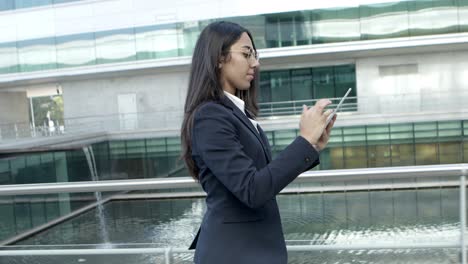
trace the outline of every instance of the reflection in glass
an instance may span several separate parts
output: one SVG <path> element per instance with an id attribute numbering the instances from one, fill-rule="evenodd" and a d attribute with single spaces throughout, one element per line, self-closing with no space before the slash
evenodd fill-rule
<path id="1" fill-rule="evenodd" d="M 178 37 L 184 37 L 179 42 L 179 49 L 181 49 L 181 55 L 184 56 L 188 56 L 192 55 L 196 42 L 201 31 L 200 32 L 199 22 L 195 21 L 191 21 L 193 22 L 186 22 L 179 24 L 182 29 L 182 35 Z"/>
<path id="2" fill-rule="evenodd" d="M 271 89 L 272 101 L 275 102 L 286 101 L 290 101 L 291 99 L 290 80 L 290 75 L 288 70 L 284 70 L 286 71 L 274 71 L 270 72 Z"/>
<path id="3" fill-rule="evenodd" d="M 332 66 L 328 67 L 313 68 L 312 71 L 313 79 L 314 99 L 327 98 L 332 98 L 336 97 L 334 86 L 334 80 L 333 67 Z"/>
<path id="4" fill-rule="evenodd" d="M 56 68 L 56 51 L 55 38 L 46 38 L 42 39 L 22 41 L 18 43 L 18 53 L 20 65 L 20 71 L 23 72 L 43 70 L 54 69 Z"/>
<path id="5" fill-rule="evenodd" d="M 151 26 L 136 28 L 135 32 L 136 42 L 137 58 L 138 60 L 151 59 L 173 57 L 178 57 L 178 34 L 175 23 L 170 25 L 158 26 Z"/>
<path id="6" fill-rule="evenodd" d="M 312 79 L 311 69 L 307 68 L 306 69 L 302 69 L 292 70 L 291 73 L 292 77 L 291 84 L 292 96 L 292 100 L 298 100 L 311 99 L 313 98 Z"/>
<path id="7" fill-rule="evenodd" d="M 265 32 L 266 46 L 267 48 L 271 48 L 280 47 L 280 37 L 279 26 L 278 17 L 274 15 L 273 15 L 266 17 L 266 27 Z"/>
<path id="8" fill-rule="evenodd" d="M 56 38 L 57 46 L 57 62 L 59 68 L 79 66 L 90 65 L 95 64 L 96 60 L 96 55 L 94 33 L 87 33 L 83 34 L 67 36 L 61 36 Z"/>
<path id="9" fill-rule="evenodd" d="M 96 33 L 96 54 L 98 63 L 110 63 L 128 61 L 135 60 L 136 58 L 135 40 L 134 29 L 130 28 L 131 29 L 122 29 Z"/>
<path id="10" fill-rule="evenodd" d="M 5 44 L 0 44 L 0 74 L 13 73 L 18 71 L 18 54 L 16 46 L 16 43 L 3 43 Z"/>
<path id="11" fill-rule="evenodd" d="M 327 43 L 344 41 L 359 40 L 360 35 L 359 26 L 359 8 L 334 8 L 332 9 L 320 9 L 311 11 L 312 23 L 312 43 L 315 44 Z"/>
<path id="12" fill-rule="evenodd" d="M 408 10 L 407 3 L 405 0 L 404 2 L 386 3 L 364 6 L 360 6 L 361 26 L 361 40 L 373 39 L 377 39 L 408 36 Z"/>
<path id="13" fill-rule="evenodd" d="M 15 0 L 3 0 L 1 1 L 0 2 L 0 11 L 9 10 L 11 10 L 15 8 Z"/>
<path id="14" fill-rule="evenodd" d="M 52 0 L 15 0 L 15 8 L 17 9 L 21 8 L 25 8 L 37 6 L 49 5 L 52 4 Z"/>
<path id="15" fill-rule="evenodd" d="M 458 17 L 456 5 L 454 4 L 452 0 L 445 1 L 445 0 L 440 1 L 436 0 L 425 0 L 421 1 L 412 1 L 408 2 L 410 36 L 415 36 L 431 34 L 437 34 L 457 32 Z"/>

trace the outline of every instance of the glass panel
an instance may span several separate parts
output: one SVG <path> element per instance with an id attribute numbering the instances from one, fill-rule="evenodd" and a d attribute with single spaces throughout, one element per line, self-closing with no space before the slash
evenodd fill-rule
<path id="1" fill-rule="evenodd" d="M 288 146 L 293 140 L 296 136 L 296 131 L 292 130 L 283 130 L 279 131 L 275 131 L 274 134 L 274 147 L 276 151 L 278 151 L 282 150 Z"/>
<path id="2" fill-rule="evenodd" d="M 54 4 L 66 3 L 71 2 L 82 1 L 84 0 L 53 0 Z"/>
<path id="3" fill-rule="evenodd" d="M 164 156 L 166 155 L 166 142 L 165 138 L 159 138 L 157 139 L 146 139 L 146 143 L 147 155 L 155 157 Z"/>
<path id="4" fill-rule="evenodd" d="M 465 140 L 462 142 L 463 146 L 463 154 L 462 152 L 463 158 L 463 162 L 468 162 L 468 141 L 466 140 Z"/>
<path id="5" fill-rule="evenodd" d="M 293 14 L 287 13 L 284 15 L 279 20 L 280 29 L 281 37 L 281 47 L 295 46 L 295 35 L 294 28 L 295 30 L 294 22 L 292 15 Z"/>
<path id="6" fill-rule="evenodd" d="M 390 145 L 370 145 L 372 146 L 368 146 L 368 154 L 369 158 L 368 165 L 370 167 L 387 167 L 392 165 L 391 162 L 391 150 Z"/>
<path id="7" fill-rule="evenodd" d="M 179 24 L 182 29 L 182 34 L 178 37 L 183 36 L 183 40 L 179 40 L 179 46 L 182 50 L 180 54 L 183 56 L 188 56 L 192 55 L 195 45 L 201 31 L 199 25 L 200 24 L 196 21 L 192 21 L 190 22 L 186 22 Z"/>
<path id="8" fill-rule="evenodd" d="M 82 1 L 84 0 L 53 0 L 54 4 L 66 3 L 71 2 Z"/>
<path id="9" fill-rule="evenodd" d="M 433 0 L 433 9 L 431 12 L 432 34 L 457 33 L 459 30 L 459 25 L 458 16 L 459 14 L 456 2 L 459 0 Z"/>
<path id="10" fill-rule="evenodd" d="M 267 102 L 271 102 L 272 98 L 271 97 L 271 85 L 270 76 L 269 72 L 261 72 L 260 74 L 259 101 L 260 103 Z"/>
<path id="11" fill-rule="evenodd" d="M 439 154 L 440 164 L 453 163 L 461 163 L 463 162 L 462 157 L 462 144 L 459 143 L 461 142 L 442 142 L 444 143 L 439 143 Z"/>
<path id="12" fill-rule="evenodd" d="M 327 98 L 335 98 L 335 89 L 334 78 L 333 67 L 321 67 L 319 68 L 312 68 L 313 80 L 314 99 Z"/>
<path id="13" fill-rule="evenodd" d="M 51 69 L 55 69 L 57 66 L 55 38 L 45 38 L 47 39 L 42 39 L 22 41 L 18 43 L 20 68 L 20 71 L 25 72 Z"/>
<path id="14" fill-rule="evenodd" d="M 426 144 L 416 144 L 415 147 L 416 152 L 415 155 L 416 161 L 416 165 L 423 165 L 438 164 L 439 162 L 437 152 L 437 144 L 432 144 L 428 143 Z"/>
<path id="15" fill-rule="evenodd" d="M 272 98 L 272 102 L 289 101 L 293 98 L 291 98 L 290 77 L 290 72 L 287 70 L 283 71 L 274 71 L 270 72 L 271 94 Z"/>
<path id="16" fill-rule="evenodd" d="M 334 69 L 335 91 L 335 95 L 339 98 L 345 95 L 345 94 L 349 88 L 353 88 L 345 101 L 344 101 L 340 111 L 342 112 L 351 111 L 357 111 L 357 99 L 352 97 L 356 97 L 356 80 L 355 65 L 345 65 L 341 66 L 335 66 Z"/>
<path id="17" fill-rule="evenodd" d="M 294 27 L 296 39 L 296 45 L 307 45 L 312 44 L 312 21 L 310 16 L 310 12 L 306 11 L 304 11 L 294 17 L 295 23 Z"/>
<path id="18" fill-rule="evenodd" d="M 52 0 L 15 0 L 16 9 L 22 8 L 26 8 L 30 7 L 39 6 L 48 5 L 52 4 Z"/>
<path id="19" fill-rule="evenodd" d="M 179 48 L 178 41 L 178 33 L 176 28 L 176 24 L 168 24 L 170 25 L 158 26 L 153 26 L 141 27 L 137 28 L 135 33 L 136 41 L 137 59 L 139 60 L 160 58 L 173 57 L 177 57 Z M 186 46 L 182 42 L 182 47 Z"/>
<path id="20" fill-rule="evenodd" d="M 412 144 L 392 144 L 391 149 L 391 155 L 392 161 L 391 161 L 393 166 L 406 166 L 415 165 L 415 146 Z"/>
<path id="21" fill-rule="evenodd" d="M 403 2 L 387 3 L 360 6 L 361 26 L 361 40 L 376 39 L 398 37 L 409 36 L 408 27 L 408 11 L 407 2 L 403 0 Z"/>
<path id="22" fill-rule="evenodd" d="M 256 49 L 262 49 L 266 48 L 265 29 L 266 31 L 266 19 L 264 15 L 256 15 L 254 16 L 244 16 L 240 17 L 226 18 L 225 20 L 239 24 L 247 29 L 251 32 Z"/>
<path id="23" fill-rule="evenodd" d="M 349 8 L 323 9 L 324 10 L 313 10 L 311 15 L 312 17 L 312 43 L 315 44 L 337 42 L 344 41 L 359 40 L 360 34 L 359 13 L 359 9 L 351 7 Z"/>
<path id="24" fill-rule="evenodd" d="M 410 32 L 410 36 L 447 33 L 458 32 L 458 17 L 456 5 L 454 0 L 422 0 L 420 1 L 414 1 L 408 2 L 409 18 Z"/>
<path id="25" fill-rule="evenodd" d="M 309 100 L 313 99 L 312 78 L 311 70 L 309 69 L 300 69 L 296 70 L 292 70 L 291 72 L 292 78 L 291 86 L 292 92 L 292 100 Z"/>
<path id="26" fill-rule="evenodd" d="M 14 43 L 6 43 L 0 44 L 0 74 L 7 73 L 12 73 L 17 72 L 19 71 L 18 62 L 18 51 L 16 47 L 16 42 Z"/>
<path id="27" fill-rule="evenodd" d="M 269 16 L 267 17 L 266 18 L 266 48 L 269 48 L 280 47 L 280 42 L 279 25 L 278 18 L 274 16 Z"/>
<path id="28" fill-rule="evenodd" d="M 343 147 L 331 147 L 333 148 L 329 148 L 330 158 L 331 163 L 331 167 L 328 169 L 343 169 L 345 168 L 344 163 L 344 151 Z"/>
<path id="29" fill-rule="evenodd" d="M 365 146 L 356 146 L 352 147 L 345 147 L 344 150 L 344 156 L 345 168 L 364 168 L 368 167 L 367 160 L 368 160 L 367 155 L 367 150 Z"/>
<path id="30" fill-rule="evenodd" d="M 14 211 L 14 206 L 13 201 L 11 196 L 0 196 L 0 241 L 2 241 L 16 234 L 15 216 Z"/>
<path id="31" fill-rule="evenodd" d="M 15 0 L 3 0 L 1 1 L 0 2 L 0 11 L 9 10 L 11 10 L 15 8 Z"/>
<path id="32" fill-rule="evenodd" d="M 167 148 L 168 152 L 173 152 L 174 154 L 178 154 L 178 153 L 181 149 L 181 145 L 180 138 L 176 137 L 169 137 L 171 138 L 167 138 Z"/>
<path id="33" fill-rule="evenodd" d="M 468 32 L 468 0 L 458 0 L 458 7 L 459 31 L 462 32 Z"/>
<path id="34" fill-rule="evenodd" d="M 422 0 L 418 1 L 412 1 L 408 2 L 409 20 L 410 36 L 417 36 L 422 35 L 431 34 L 432 28 L 432 21 L 431 23 L 432 15 L 432 10 L 431 12 L 432 4 L 432 0 Z"/>
<path id="35" fill-rule="evenodd" d="M 0 185 L 5 184 L 13 184 L 10 173 L 10 166 L 9 159 L 0 159 Z"/>
<path id="36" fill-rule="evenodd" d="M 86 34 L 81 34 L 66 36 L 61 36 L 56 38 L 57 44 L 57 62 L 59 68 L 73 67 L 77 66 L 92 65 L 96 63 L 96 55 L 94 33 L 84 33 Z"/>
<path id="37" fill-rule="evenodd" d="M 31 228 L 32 228 L 32 217 L 31 212 L 30 203 L 20 196 L 18 196 L 14 198 L 14 214 L 17 231 L 19 233 L 23 232 Z"/>
<path id="38" fill-rule="evenodd" d="M 111 63 L 118 62 L 135 60 L 136 56 L 135 41 L 134 28 L 128 29 L 122 29 L 103 32 L 98 32 L 95 34 L 96 38 L 96 49 L 97 59 L 98 63 Z"/>

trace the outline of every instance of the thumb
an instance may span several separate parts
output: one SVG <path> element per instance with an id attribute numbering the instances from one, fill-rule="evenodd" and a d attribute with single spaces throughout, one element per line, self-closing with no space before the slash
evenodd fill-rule
<path id="1" fill-rule="evenodd" d="M 305 114 L 308 109 L 306 105 L 304 103 L 303 105 L 303 109 L 302 114 Z"/>

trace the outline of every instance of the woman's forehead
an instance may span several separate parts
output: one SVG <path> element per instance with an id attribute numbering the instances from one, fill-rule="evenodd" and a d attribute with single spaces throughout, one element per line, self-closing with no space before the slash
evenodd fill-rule
<path id="1" fill-rule="evenodd" d="M 250 38 L 247 33 L 243 32 L 241 36 L 238 41 L 233 44 L 234 47 L 240 48 L 253 49 L 253 46 Z"/>

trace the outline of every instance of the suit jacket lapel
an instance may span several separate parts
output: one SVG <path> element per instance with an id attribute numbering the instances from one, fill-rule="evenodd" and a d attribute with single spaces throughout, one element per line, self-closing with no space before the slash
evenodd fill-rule
<path id="1" fill-rule="evenodd" d="M 232 110 L 234 114 L 243 124 L 249 128 L 249 129 L 255 136 L 259 141 L 267 158 L 268 162 L 272 161 L 271 160 L 269 150 L 261 137 L 260 132 L 260 128 L 257 132 L 257 130 L 253 125 L 246 115 L 246 114 L 242 113 L 240 109 L 236 106 L 234 104 L 230 99 L 225 96 L 221 99 L 222 104 L 232 109 Z"/>
<path id="2" fill-rule="evenodd" d="M 261 137 L 265 146 L 266 146 L 267 150 L 266 152 L 267 156 L 268 162 L 270 162 L 272 158 L 271 155 L 271 151 L 268 139 L 266 136 L 266 135 L 260 126 L 261 125 L 258 125 L 258 129 Z"/>

